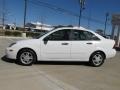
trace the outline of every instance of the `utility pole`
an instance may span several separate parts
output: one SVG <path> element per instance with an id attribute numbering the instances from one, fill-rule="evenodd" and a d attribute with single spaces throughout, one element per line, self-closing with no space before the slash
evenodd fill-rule
<path id="1" fill-rule="evenodd" d="M 25 30 L 26 18 L 27 6 L 27 0 L 24 0 L 24 30 Z"/>
<path id="2" fill-rule="evenodd" d="M 109 13 L 107 11 L 105 21 L 104 33 L 104 37 L 106 34 L 106 28 L 108 19 Z"/>
<path id="3" fill-rule="evenodd" d="M 79 26 L 78 24 L 79 28 L 81 26 L 81 22 L 82 12 L 85 8 L 84 6 L 85 4 L 85 0 L 79 0 L 80 5 L 80 9 L 79 22 Z"/>
<path id="4" fill-rule="evenodd" d="M 5 0 L 3 0 L 3 4 L 2 11 L 2 24 L 4 28 L 5 22 Z"/>
<path id="5" fill-rule="evenodd" d="M 4 28 L 5 22 L 5 15 L 3 11 L 2 18 L 2 24 Z"/>
<path id="6" fill-rule="evenodd" d="M 13 21 L 14 26 L 14 30 L 16 30 L 16 17 L 14 23 Z"/>
<path id="7" fill-rule="evenodd" d="M 43 20 L 43 16 L 40 17 L 41 21 L 40 19 L 41 27 L 41 31 L 43 28 L 43 24 L 44 24 Z"/>

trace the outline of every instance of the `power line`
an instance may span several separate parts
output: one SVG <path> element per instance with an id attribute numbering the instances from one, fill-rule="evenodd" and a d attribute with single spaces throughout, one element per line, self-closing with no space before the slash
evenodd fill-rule
<path id="1" fill-rule="evenodd" d="M 56 6 L 54 5 L 49 4 L 45 2 L 37 1 L 39 0 L 34 1 L 30 0 L 31 4 L 35 4 L 34 5 L 46 7 L 55 11 L 61 12 L 75 17 L 78 17 L 79 15 L 72 12 L 64 9 Z"/>
<path id="2" fill-rule="evenodd" d="M 43 2 L 38 0 L 32 1 L 34 0 L 29 0 L 31 4 L 33 4 L 37 6 L 38 6 L 46 7 L 53 10 L 59 12 L 72 16 L 79 18 L 79 14 L 77 14 L 73 12 L 62 8 L 52 4 L 46 3 L 48 2 Z M 82 18 L 87 20 L 101 24 L 104 24 L 104 21 L 103 21 L 93 18 L 87 16 L 83 16 L 82 14 Z"/>

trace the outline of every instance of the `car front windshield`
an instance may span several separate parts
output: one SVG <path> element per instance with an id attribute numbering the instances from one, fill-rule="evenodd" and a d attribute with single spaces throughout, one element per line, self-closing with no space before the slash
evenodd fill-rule
<path id="1" fill-rule="evenodd" d="M 39 36 L 34 37 L 35 39 L 39 39 L 40 38 L 44 35 L 48 33 L 49 31 L 45 32 L 43 32 L 38 35 Z"/>
<path id="2" fill-rule="evenodd" d="M 35 39 L 39 39 L 40 38 L 46 34 L 56 29 L 57 28 L 53 28 L 52 30 L 41 33 L 39 34 L 41 35 L 36 36 Z"/>

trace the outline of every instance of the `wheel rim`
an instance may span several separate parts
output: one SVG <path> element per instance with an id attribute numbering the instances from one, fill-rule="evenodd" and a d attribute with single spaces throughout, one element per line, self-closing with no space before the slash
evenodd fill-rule
<path id="1" fill-rule="evenodd" d="M 32 53 L 28 52 L 23 52 L 20 57 L 21 62 L 24 64 L 28 64 L 32 63 L 33 59 L 33 57 Z"/>
<path id="2" fill-rule="evenodd" d="M 94 65 L 98 66 L 99 65 L 103 62 L 103 56 L 101 54 L 97 54 L 93 56 L 92 60 L 94 64 Z"/>

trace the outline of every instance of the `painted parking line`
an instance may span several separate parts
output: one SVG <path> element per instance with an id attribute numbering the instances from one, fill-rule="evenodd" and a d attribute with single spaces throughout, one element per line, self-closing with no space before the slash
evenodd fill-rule
<path id="1" fill-rule="evenodd" d="M 79 90 L 79 89 L 73 86 L 63 82 L 63 81 L 56 79 L 56 78 L 49 75 L 43 71 L 42 71 L 35 66 L 31 67 L 33 68 L 34 72 L 37 72 L 49 81 L 60 88 L 62 90 Z M 57 88 L 56 90 L 58 90 Z"/>

